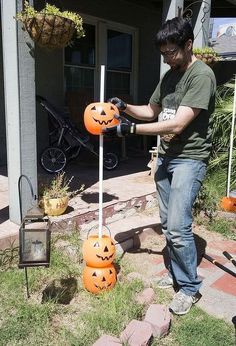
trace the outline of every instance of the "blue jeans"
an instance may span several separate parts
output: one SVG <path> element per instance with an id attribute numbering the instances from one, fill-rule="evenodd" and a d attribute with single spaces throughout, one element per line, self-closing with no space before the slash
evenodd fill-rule
<path id="1" fill-rule="evenodd" d="M 159 157 L 157 161 L 157 170 L 155 175 L 155 179 L 157 188 L 161 222 L 163 231 L 166 237 L 168 251 L 170 258 L 170 264 L 169 271 L 183 293 L 190 295 L 194 295 L 199 289 L 201 285 L 201 280 L 197 275 L 197 253 L 194 238 L 192 231 L 192 207 L 200 188 L 206 172 L 206 163 L 198 160 L 164 157 Z"/>

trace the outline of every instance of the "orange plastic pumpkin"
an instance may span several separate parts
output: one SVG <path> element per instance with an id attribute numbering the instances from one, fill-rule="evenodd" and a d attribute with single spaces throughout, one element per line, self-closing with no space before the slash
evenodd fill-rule
<path id="1" fill-rule="evenodd" d="M 236 198 L 232 197 L 223 197 L 221 201 L 221 208 L 226 211 L 232 212 L 236 212 Z"/>
<path id="2" fill-rule="evenodd" d="M 83 271 L 83 279 L 84 287 L 89 291 L 92 293 L 99 293 L 105 290 L 109 290 L 109 289 L 113 288 L 116 282 L 116 273 L 115 268 L 113 264 L 111 264 L 104 268 L 97 268 L 86 266 L 85 267 Z"/>
<path id="3" fill-rule="evenodd" d="M 119 112 L 117 107 L 111 103 L 90 103 L 86 108 L 84 114 L 84 123 L 86 128 L 88 132 L 95 135 L 99 135 L 102 133 L 102 129 L 108 127 L 114 126 L 119 124 L 119 122 L 114 116 L 116 115 L 114 114 L 119 115 Z"/>
<path id="4" fill-rule="evenodd" d="M 102 235 L 102 238 L 97 235 L 91 235 L 85 241 L 84 240 L 82 252 L 83 250 L 83 257 L 85 261 L 88 266 L 100 268 L 105 267 L 113 262 L 113 261 L 115 257 L 115 246 L 113 241 L 110 237 L 106 235 Z"/>

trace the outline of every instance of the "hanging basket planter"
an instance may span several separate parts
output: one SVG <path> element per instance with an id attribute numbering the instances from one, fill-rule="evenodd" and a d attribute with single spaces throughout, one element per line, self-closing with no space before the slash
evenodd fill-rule
<path id="1" fill-rule="evenodd" d="M 32 40 L 41 47 L 47 48 L 49 49 L 62 48 L 66 46 L 71 42 L 72 36 L 76 33 L 77 38 L 84 37 L 84 32 L 82 24 L 83 23 L 82 19 L 80 15 L 74 12 L 66 11 L 60 11 L 56 6 L 47 4 L 43 9 L 39 12 L 29 5 L 28 1 L 24 1 L 24 8 L 21 12 L 16 15 L 16 19 L 23 23 L 23 29 L 27 31 Z"/>
<path id="2" fill-rule="evenodd" d="M 194 48 L 193 51 L 194 54 L 198 60 L 202 60 L 205 63 L 212 68 L 220 59 L 218 54 L 211 48 L 210 47 L 207 47 L 203 48 Z"/>
<path id="3" fill-rule="evenodd" d="M 69 41 L 70 42 L 75 31 L 75 25 L 73 21 L 67 18 L 62 17 L 55 15 L 48 15 L 38 14 L 34 17 L 25 19 L 24 23 L 24 27 L 34 42 L 38 44 L 39 46 L 51 49 L 58 48 L 62 48 L 68 45 Z"/>

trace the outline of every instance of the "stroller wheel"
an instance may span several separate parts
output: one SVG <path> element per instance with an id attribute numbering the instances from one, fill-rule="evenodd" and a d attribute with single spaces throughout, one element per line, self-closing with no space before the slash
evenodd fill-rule
<path id="1" fill-rule="evenodd" d="M 118 158 L 116 154 L 109 152 L 104 155 L 104 159 L 103 164 L 104 164 L 104 168 L 108 170 L 112 170 L 116 168 L 118 164 Z"/>
<path id="2" fill-rule="evenodd" d="M 41 157 L 41 164 L 44 169 L 48 172 L 51 173 L 55 173 L 60 171 L 63 170 L 67 163 L 67 159 L 66 155 L 63 150 L 58 147 L 48 147 L 42 152 Z"/>

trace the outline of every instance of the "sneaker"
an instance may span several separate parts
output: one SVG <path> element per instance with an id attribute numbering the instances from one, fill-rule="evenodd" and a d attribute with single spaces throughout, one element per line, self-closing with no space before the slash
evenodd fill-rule
<path id="1" fill-rule="evenodd" d="M 157 287 L 162 288 L 169 288 L 173 287 L 174 283 L 173 279 L 167 274 L 161 278 L 157 283 Z"/>
<path id="2" fill-rule="evenodd" d="M 201 294 L 199 293 L 198 293 L 194 296 L 190 296 L 183 293 L 183 292 L 180 291 L 175 294 L 171 303 L 169 307 L 170 312 L 171 312 L 177 315 L 183 315 L 187 313 L 188 313 L 192 306 L 194 304 L 201 298 Z"/>

